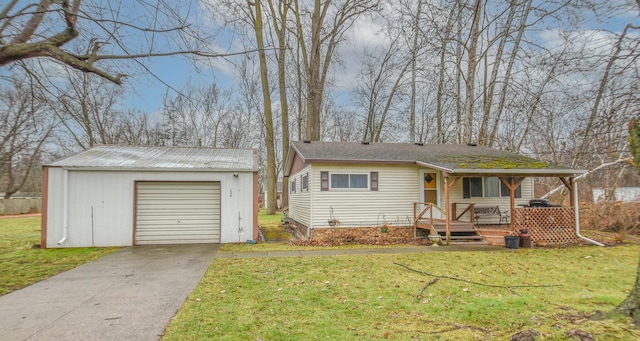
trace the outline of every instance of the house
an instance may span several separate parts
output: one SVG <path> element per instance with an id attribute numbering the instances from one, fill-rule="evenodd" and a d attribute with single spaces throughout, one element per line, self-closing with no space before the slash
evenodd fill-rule
<path id="1" fill-rule="evenodd" d="M 258 166 L 256 150 L 164 147 L 130 147 L 105 145 L 95 147 L 47 165 L 43 166 L 41 247 L 125 246 L 146 244 L 223 243 L 244 241 L 258 238 L 257 228 Z"/>
<path id="2" fill-rule="evenodd" d="M 640 202 L 640 187 L 618 187 L 614 189 L 608 188 L 595 188 L 592 190 L 593 200 L 595 202 L 601 202 L 607 200 L 608 197 L 610 197 L 617 201 L 625 203 L 635 203 Z"/>
<path id="3" fill-rule="evenodd" d="M 289 219 L 306 238 L 341 240 L 387 238 L 400 240 L 438 233 L 449 241 L 453 237 L 467 236 L 471 238 L 484 239 L 478 231 L 479 225 L 497 225 L 511 235 L 527 228 L 538 245 L 580 241 L 576 232 L 577 212 L 571 207 L 527 207 L 533 198 L 533 177 L 559 177 L 568 188 L 574 204 L 577 188 L 574 180 L 582 171 L 556 166 L 517 154 L 476 145 L 330 142 L 303 141 L 291 143 L 284 172 L 289 182 Z M 541 225 L 531 217 L 550 222 Z M 560 230 L 556 222 L 562 222 L 563 226 Z"/>

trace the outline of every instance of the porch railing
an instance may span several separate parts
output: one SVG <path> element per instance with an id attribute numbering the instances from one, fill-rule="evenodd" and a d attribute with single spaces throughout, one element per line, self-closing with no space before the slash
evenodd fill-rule
<path id="1" fill-rule="evenodd" d="M 421 221 L 426 220 L 426 225 L 432 226 L 434 221 L 442 221 L 445 219 L 439 218 L 434 218 L 434 210 L 440 211 L 440 216 L 444 216 L 444 210 L 437 206 L 431 203 L 425 203 L 415 202 L 414 205 L 414 238 L 417 238 L 417 228 Z M 425 208 L 420 209 L 423 204 Z"/>

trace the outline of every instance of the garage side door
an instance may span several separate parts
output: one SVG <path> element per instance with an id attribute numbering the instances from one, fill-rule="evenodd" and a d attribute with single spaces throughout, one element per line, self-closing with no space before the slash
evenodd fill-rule
<path id="1" fill-rule="evenodd" d="M 173 244 L 196 243 L 220 243 L 220 182 L 139 182 L 137 188 L 136 237 L 136 244 Z"/>

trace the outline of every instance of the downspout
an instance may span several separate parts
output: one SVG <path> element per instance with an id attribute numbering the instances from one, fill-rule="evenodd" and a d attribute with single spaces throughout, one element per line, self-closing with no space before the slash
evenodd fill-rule
<path id="1" fill-rule="evenodd" d="M 574 179 L 573 188 L 574 193 L 573 198 L 575 229 L 576 235 L 580 238 L 590 243 L 594 244 L 598 246 L 605 246 L 605 245 L 601 243 L 581 235 L 580 233 L 579 212 L 579 206 L 577 182 L 578 178 Z"/>
<path id="2" fill-rule="evenodd" d="M 63 234 L 62 239 L 59 240 L 57 244 L 60 245 L 66 241 L 68 236 L 68 170 L 63 168 Z"/>

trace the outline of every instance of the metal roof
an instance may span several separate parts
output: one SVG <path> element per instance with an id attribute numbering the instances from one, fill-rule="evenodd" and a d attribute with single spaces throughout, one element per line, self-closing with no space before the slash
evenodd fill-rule
<path id="1" fill-rule="evenodd" d="M 293 161 L 292 152 L 297 152 L 305 164 L 321 162 L 340 163 L 400 163 L 415 164 L 457 174 L 516 174 L 540 176 L 567 175 L 580 174 L 585 171 L 553 165 L 543 161 L 514 153 L 477 145 L 449 144 L 432 144 L 386 143 L 330 142 L 315 141 L 311 142 L 292 141 L 288 162 Z"/>
<path id="2" fill-rule="evenodd" d="M 258 171 L 258 163 L 255 151 L 251 149 L 225 149 L 186 147 L 153 147 L 101 145 L 54 162 L 48 165 L 55 167 L 90 169 L 151 170 L 215 170 Z"/>

